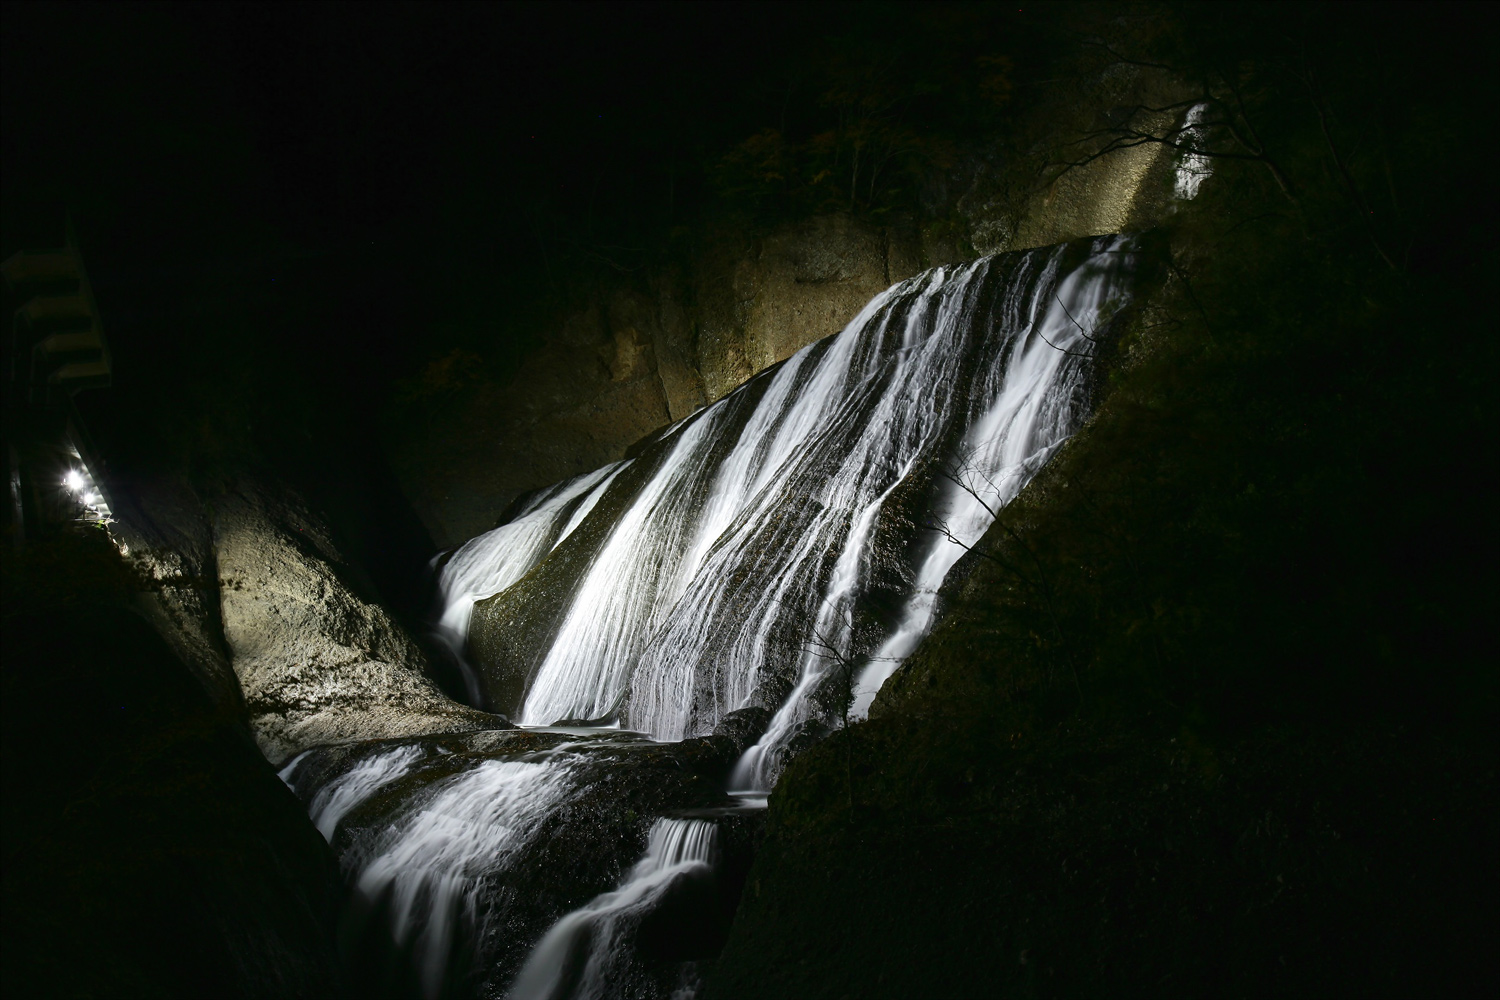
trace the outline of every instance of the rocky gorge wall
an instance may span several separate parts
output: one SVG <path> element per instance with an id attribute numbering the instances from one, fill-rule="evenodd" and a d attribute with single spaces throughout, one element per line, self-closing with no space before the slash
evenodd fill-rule
<path id="1" fill-rule="evenodd" d="M 3 806 L 5 958 L 0 977 L 7 996 L 345 997 L 334 926 L 341 890 L 335 857 L 250 736 L 245 707 L 219 629 L 211 536 L 195 497 L 172 490 L 154 510 L 157 522 L 136 521 L 130 566 L 96 527 L 29 541 L 20 553 L 7 544 L 3 553 L 4 756 L 9 765 Z M 143 539 L 149 532 L 161 547 L 147 558 Z"/>
<path id="2" fill-rule="evenodd" d="M 789 220 L 768 226 L 734 218 L 702 222 L 693 233 L 690 252 L 628 274 L 612 273 L 568 301 L 511 378 L 496 381 L 469 370 L 469 383 L 456 399 L 420 401 L 404 409 L 390 441 L 391 460 L 403 490 L 437 545 L 448 548 L 490 529 L 516 496 L 624 457 L 632 444 L 724 395 L 800 348 L 840 331 L 875 294 L 921 270 L 986 254 L 1051 245 L 1078 238 L 1150 228 L 1175 210 L 1171 184 L 1179 154 L 1160 144 L 1140 144 L 1081 163 L 1099 143 L 1086 139 L 1124 105 L 1164 105 L 1183 100 L 1184 85 L 1160 73 L 1116 65 L 1053 94 L 1027 119 L 1025 155 L 981 144 L 936 185 L 925 217 L 871 219 L 844 213 Z M 1168 124 L 1186 109 L 1155 116 Z"/>
<path id="3" fill-rule="evenodd" d="M 452 701 L 437 688 L 428 658 L 409 634 L 358 580 L 359 575 L 338 550 L 326 523 L 292 489 L 246 477 L 203 498 L 183 481 L 168 478 L 129 484 L 117 491 L 120 515 L 110 534 L 146 587 L 136 597 L 137 606 L 222 713 L 244 721 L 267 760 L 277 766 L 308 747 L 339 741 L 506 727 L 505 720 Z"/>

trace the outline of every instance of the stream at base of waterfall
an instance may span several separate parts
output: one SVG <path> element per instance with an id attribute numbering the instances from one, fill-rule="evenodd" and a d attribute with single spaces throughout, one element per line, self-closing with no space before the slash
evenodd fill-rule
<path id="1" fill-rule="evenodd" d="M 794 753 L 848 719 L 864 719 L 882 684 L 934 626 L 947 573 L 1087 416 L 1092 352 L 1129 297 L 1136 249 L 1127 237 L 1106 237 L 929 270 L 880 294 L 839 334 L 812 345 L 662 433 L 637 456 L 535 493 L 507 523 L 462 545 L 440 566 L 438 633 L 470 668 L 472 692 L 521 723 L 517 729 L 315 747 L 282 770 L 339 856 L 350 886 L 339 938 L 353 976 L 383 996 L 548 998 L 693 997 L 700 965 L 722 947 L 759 834 L 765 797 Z"/>

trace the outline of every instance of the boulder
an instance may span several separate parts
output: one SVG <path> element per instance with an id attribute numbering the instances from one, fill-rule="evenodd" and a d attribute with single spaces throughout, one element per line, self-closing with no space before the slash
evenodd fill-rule
<path id="1" fill-rule="evenodd" d="M 717 738 L 721 737 L 727 739 L 733 743 L 736 755 L 741 755 L 764 735 L 771 718 L 771 712 L 763 707 L 753 706 L 726 714 L 714 728 L 712 735 Z"/>
<path id="2" fill-rule="evenodd" d="M 445 697 L 429 677 L 425 657 L 405 631 L 379 605 L 356 594 L 326 528 L 291 491 L 245 484 L 215 501 L 213 532 L 224 639 L 245 700 L 256 742 L 274 765 L 314 745 L 338 741 L 505 728 L 506 719 L 461 705 Z"/>

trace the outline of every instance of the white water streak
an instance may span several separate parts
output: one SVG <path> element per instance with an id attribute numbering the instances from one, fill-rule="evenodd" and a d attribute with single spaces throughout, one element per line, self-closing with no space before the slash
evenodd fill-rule
<path id="1" fill-rule="evenodd" d="M 332 842 L 338 824 L 350 810 L 383 788 L 405 776 L 423 754 L 418 746 L 404 746 L 385 753 L 376 755 L 361 761 L 344 774 L 328 782 L 315 795 L 309 807 L 309 813 L 315 825 L 326 841 Z"/>
<path id="2" fill-rule="evenodd" d="M 954 562 L 1080 423 L 1091 337 L 1122 300 L 1129 241 L 1103 237 L 1083 264 L 1063 272 L 1067 248 L 1033 251 L 998 264 L 994 257 L 918 275 L 878 295 L 836 338 L 807 347 L 767 377 L 681 422 L 665 439 L 658 467 L 620 514 L 580 581 L 526 696 L 521 716 L 526 724 L 612 717 L 662 740 L 707 732 L 726 713 L 751 703 L 775 677 L 792 687 L 742 781 L 763 790 L 774 777 L 777 754 L 802 722 L 828 712 L 817 704 L 833 666 L 860 658 L 854 713 L 863 714 L 886 677 L 930 629 L 938 588 Z M 473 597 L 524 574 L 548 549 L 519 528 L 457 555 L 443 574 L 449 627 L 466 625 Z M 860 597 L 874 583 L 877 541 L 884 537 L 885 587 L 890 587 L 893 546 L 911 545 L 905 605 L 874 655 L 855 651 L 851 619 Z M 902 542 L 882 527 L 885 508 L 919 468 L 927 478 L 941 465 L 959 473 L 959 482 L 917 480 L 931 519 L 951 537 Z M 542 497 L 520 523 L 566 504 L 562 491 Z M 603 481 L 604 469 L 591 481 L 573 480 L 576 495 Z M 915 515 L 909 490 L 895 518 Z"/>
<path id="3" fill-rule="evenodd" d="M 519 580 L 582 522 L 627 463 L 616 463 L 567 481 L 540 493 L 529 502 L 515 519 L 465 543 L 454 554 L 440 574 L 439 585 L 443 607 L 438 623 L 438 633 L 461 657 L 474 603 L 500 592 Z"/>
<path id="4" fill-rule="evenodd" d="M 927 633 L 935 608 L 937 591 L 955 562 L 984 535 L 999 510 L 1010 502 L 1073 432 L 1080 414 L 1070 405 L 1071 390 L 1083 373 L 1075 367 L 1071 381 L 1063 376 L 1068 352 L 1091 353 L 1093 332 L 1119 292 L 1108 270 L 1078 269 L 1061 282 L 1039 323 L 1034 312 L 1029 318 L 1036 335 L 1014 340 L 999 392 L 983 416 L 970 427 L 948 471 L 949 478 L 932 508 L 933 522 L 943 530 L 918 569 L 914 593 L 897 628 L 877 650 L 855 681 L 851 717 L 864 718 L 881 686 Z"/>
<path id="5" fill-rule="evenodd" d="M 709 462 L 717 428 L 729 415 L 723 401 L 693 420 L 679 433 L 662 465 L 622 518 L 576 594 L 570 610 L 528 694 L 522 713 L 523 724 L 542 725 L 565 718 L 600 719 L 617 712 L 643 649 L 703 567 L 703 562 L 727 525 L 734 522 L 777 470 L 826 422 L 828 410 L 841 400 L 848 365 L 837 363 L 819 365 L 820 378 L 796 392 L 807 352 L 806 348 L 780 368 L 728 459 L 716 467 Z M 666 739 L 681 739 L 684 724 L 633 708 L 630 721 L 635 728 Z M 889 291 L 869 302 L 855 323 L 877 316 Z M 850 354 L 855 343 L 838 341 L 831 353 Z M 711 482 L 703 505 L 704 479 Z"/>
<path id="6" fill-rule="evenodd" d="M 355 879 L 356 891 L 369 906 L 388 899 L 394 940 L 399 948 L 412 944 L 422 992 L 427 999 L 441 996 L 455 932 L 461 920 L 477 927 L 476 895 L 482 875 L 504 869 L 541 829 L 544 820 L 568 794 L 570 765 L 567 758 L 554 756 L 538 761 L 486 761 L 441 783 L 429 801 L 384 831 Z"/>
<path id="7" fill-rule="evenodd" d="M 630 960 L 631 934 L 641 917 L 650 912 L 677 879 L 710 872 L 714 849 L 715 824 L 704 820 L 662 819 L 658 819 L 650 831 L 647 849 L 617 890 L 600 895 L 582 908 L 562 917 L 533 949 L 508 995 L 511 1000 L 603 1000 L 617 982 L 620 967 Z"/>
<path id="8" fill-rule="evenodd" d="M 1203 181 L 1211 175 L 1213 168 L 1211 159 L 1199 151 L 1206 145 L 1206 137 L 1200 123 L 1204 120 L 1208 107 L 1206 103 L 1200 103 L 1193 106 L 1185 116 L 1182 128 L 1180 142 L 1189 149 L 1181 154 L 1176 170 L 1174 181 L 1174 194 L 1180 200 L 1191 200 L 1195 198 Z"/>
<path id="9" fill-rule="evenodd" d="M 670 607 L 680 586 L 680 562 L 665 555 L 682 551 L 678 541 L 689 518 L 692 482 L 703 470 L 716 421 L 707 414 L 678 435 L 663 464 L 621 518 L 578 589 L 569 612 L 528 693 L 521 713 L 523 725 L 547 725 L 566 718 L 600 719 L 614 713 L 642 638 L 642 623 L 649 624 L 663 606 Z"/>
<path id="10" fill-rule="evenodd" d="M 679 739 L 749 701 L 770 660 L 788 653 L 768 626 L 787 610 L 818 616 L 812 633 L 838 643 L 848 641 L 835 620 L 857 588 L 861 556 L 882 503 L 902 480 L 934 428 L 939 410 L 929 398 L 914 405 L 906 392 L 925 348 L 935 357 L 942 347 L 921 342 L 918 331 L 958 308 L 965 291 L 983 271 L 979 264 L 950 271 L 940 269 L 894 287 L 869 305 L 816 361 L 813 372 L 790 393 L 802 370 L 789 364 L 761 401 L 738 447 L 754 444 L 763 456 L 763 475 L 724 507 L 737 507 L 737 517 L 727 529 L 711 524 L 713 556 L 640 660 L 632 684 L 631 725 L 663 738 Z M 722 609 L 731 604 L 741 605 L 739 642 L 733 643 L 713 704 L 694 718 L 691 708 L 699 682 L 696 652 L 712 643 L 714 629 L 726 627 Z M 794 484 L 808 493 L 794 501 L 802 508 L 796 532 L 768 546 L 773 524 L 784 517 Z M 807 602 L 807 585 L 822 576 L 817 567 L 831 553 L 838 553 L 821 601 Z M 911 311 L 903 328 L 894 332 L 888 304 L 900 296 L 911 296 Z M 761 586 L 749 592 L 734 582 L 747 565 Z M 838 466 L 819 476 L 813 471 L 827 462 L 832 451 Z M 713 485 L 716 495 L 739 484 L 722 478 Z M 750 436 L 759 423 L 776 429 L 764 438 Z M 803 689 L 815 679 L 804 654 Z M 836 440 L 852 425 L 858 428 L 853 440 Z M 935 387 L 935 397 L 942 398 L 950 387 Z M 899 331 L 900 342 L 880 350 Z M 811 354 L 809 348 L 793 359 L 800 363 Z"/>
<path id="11" fill-rule="evenodd" d="M 1060 256 L 1054 255 L 1047 263 L 1035 287 L 1051 295 L 1016 296 L 1025 286 L 1013 282 L 1007 309 L 1011 338 L 997 377 L 983 380 L 976 395 L 981 407 L 946 470 L 948 476 L 931 509 L 934 525 L 942 530 L 918 568 L 914 586 L 896 628 L 851 679 L 851 717 L 863 718 L 882 684 L 928 632 L 935 609 L 937 591 L 955 561 L 982 536 L 1000 507 L 1009 502 L 1074 429 L 1081 416 L 1073 402 L 1084 371 L 1069 358 L 1091 352 L 1092 334 L 1118 294 L 1116 272 L 1108 267 L 1083 267 L 1055 282 Z M 866 509 L 841 558 L 823 605 L 797 686 L 774 714 L 766 734 L 741 759 L 731 780 L 735 789 L 767 791 L 775 781 L 781 752 L 804 723 L 818 714 L 814 699 L 830 670 L 854 672 L 848 635 L 855 584 L 848 579 L 852 555 L 865 552 Z M 937 353 L 926 370 L 913 371 L 909 385 L 925 387 L 946 376 Z M 915 401 L 897 395 L 885 398 L 911 407 Z M 942 343 L 936 333 L 925 344 Z"/>

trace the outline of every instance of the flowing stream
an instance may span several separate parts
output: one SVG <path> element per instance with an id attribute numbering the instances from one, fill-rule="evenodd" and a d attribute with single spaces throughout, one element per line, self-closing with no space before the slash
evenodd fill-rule
<path id="1" fill-rule="evenodd" d="M 934 626 L 949 570 L 1086 418 L 1095 342 L 1129 298 L 1136 251 L 1129 238 L 1105 237 L 934 269 L 897 284 L 872 300 L 842 332 L 809 347 L 663 432 L 636 456 L 535 493 L 507 523 L 462 545 L 440 568 L 438 632 L 470 667 L 475 693 L 519 722 L 520 729 L 310 750 L 283 771 L 344 863 L 363 931 L 375 926 L 402 959 L 407 992 L 428 998 L 475 995 L 544 998 L 692 995 L 694 961 L 710 955 L 729 917 L 702 918 L 703 942 L 683 950 L 652 945 L 659 915 L 688 904 L 732 915 L 741 836 L 793 753 L 831 727 L 866 717 L 883 684 Z"/>

